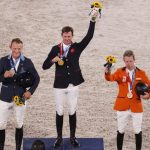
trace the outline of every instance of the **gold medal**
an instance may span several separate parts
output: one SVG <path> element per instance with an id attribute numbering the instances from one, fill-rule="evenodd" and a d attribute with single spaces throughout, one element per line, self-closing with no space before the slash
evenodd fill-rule
<path id="1" fill-rule="evenodd" d="M 59 60 L 61 61 L 58 61 L 58 65 L 63 66 L 64 65 L 64 61 L 63 60 Z"/>
<path id="2" fill-rule="evenodd" d="M 128 92 L 127 95 L 127 96 L 130 100 L 133 96 L 132 92 Z"/>

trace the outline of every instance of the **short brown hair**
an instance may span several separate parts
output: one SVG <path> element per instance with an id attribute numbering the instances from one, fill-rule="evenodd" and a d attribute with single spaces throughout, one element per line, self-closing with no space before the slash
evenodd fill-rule
<path id="1" fill-rule="evenodd" d="M 10 45 L 11 47 L 14 42 L 20 44 L 20 43 L 23 44 L 23 42 L 19 39 L 21 38 L 16 38 L 12 39 L 12 40 Z"/>
<path id="2" fill-rule="evenodd" d="M 135 61 L 135 56 L 133 51 L 131 50 L 126 50 L 123 55 L 123 58 L 127 56 L 127 57 L 131 57 L 132 56 Z"/>
<path id="3" fill-rule="evenodd" d="M 72 27 L 68 26 L 66 26 L 62 28 L 62 32 L 61 35 L 63 35 L 63 33 L 67 32 L 71 32 L 73 37 L 73 32 L 74 32 Z"/>

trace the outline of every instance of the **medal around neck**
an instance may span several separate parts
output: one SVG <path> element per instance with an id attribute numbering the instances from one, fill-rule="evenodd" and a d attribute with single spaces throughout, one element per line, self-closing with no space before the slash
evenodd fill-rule
<path id="1" fill-rule="evenodd" d="M 133 98 L 133 96 L 132 92 L 128 92 L 127 95 L 127 96 L 129 99 Z"/>
<path id="2" fill-rule="evenodd" d="M 62 59 L 58 61 L 58 64 L 59 66 L 63 66 L 64 65 L 64 61 Z"/>

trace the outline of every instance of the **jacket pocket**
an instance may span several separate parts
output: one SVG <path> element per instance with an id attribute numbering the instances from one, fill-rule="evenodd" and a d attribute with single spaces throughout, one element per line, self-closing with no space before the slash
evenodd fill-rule
<path id="1" fill-rule="evenodd" d="M 7 88 L 8 88 L 8 86 L 3 84 L 2 83 L 2 87 Z"/>

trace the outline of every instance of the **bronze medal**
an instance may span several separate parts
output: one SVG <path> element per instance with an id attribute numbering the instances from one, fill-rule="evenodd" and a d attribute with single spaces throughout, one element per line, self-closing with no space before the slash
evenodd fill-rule
<path id="1" fill-rule="evenodd" d="M 129 91 L 128 90 L 127 96 L 130 100 L 131 99 L 133 98 L 133 94 L 132 91 L 135 79 L 135 75 L 136 67 L 135 67 L 133 72 L 129 72 L 133 74 L 132 75 L 131 78 L 128 72 L 127 75 L 127 79 Z"/>
<path id="2" fill-rule="evenodd" d="M 128 92 L 127 95 L 127 96 L 129 99 L 133 98 L 133 96 L 132 92 Z"/>

